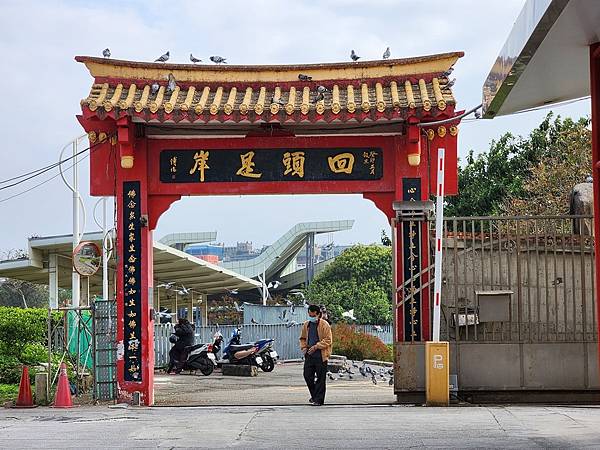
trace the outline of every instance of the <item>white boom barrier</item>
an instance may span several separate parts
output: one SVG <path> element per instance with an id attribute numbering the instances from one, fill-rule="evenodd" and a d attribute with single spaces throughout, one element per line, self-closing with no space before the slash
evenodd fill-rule
<path id="1" fill-rule="evenodd" d="M 443 230 L 444 184 L 445 148 L 438 148 L 437 167 L 436 214 L 435 237 L 435 243 L 434 272 L 435 276 L 434 281 L 434 297 L 433 320 L 433 342 L 439 342 L 440 338 L 440 321 L 441 299 L 442 277 L 442 234 Z"/>

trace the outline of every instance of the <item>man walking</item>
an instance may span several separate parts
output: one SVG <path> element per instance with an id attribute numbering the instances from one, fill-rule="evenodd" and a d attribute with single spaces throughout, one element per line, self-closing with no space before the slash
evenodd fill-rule
<path id="1" fill-rule="evenodd" d="M 330 324 L 319 316 L 321 312 L 319 306 L 315 305 L 310 305 L 308 309 L 309 319 L 303 325 L 299 341 L 301 350 L 305 356 L 304 369 L 303 375 L 311 396 L 309 401 L 312 405 L 317 406 L 323 405 L 325 399 L 326 385 L 327 363 L 332 351 L 332 334 Z"/>

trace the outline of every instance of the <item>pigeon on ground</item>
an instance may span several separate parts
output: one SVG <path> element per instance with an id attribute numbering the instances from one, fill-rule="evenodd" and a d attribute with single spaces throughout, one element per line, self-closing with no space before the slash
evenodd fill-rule
<path id="1" fill-rule="evenodd" d="M 348 375 L 349 379 L 353 379 L 354 378 L 352 374 L 350 374 Z"/>
<path id="2" fill-rule="evenodd" d="M 353 360 L 352 361 L 352 365 L 354 368 L 358 368 L 359 367 L 357 363 Z"/>
<path id="3" fill-rule="evenodd" d="M 338 372 L 338 377 L 339 379 L 343 379 L 344 378 L 344 374 L 340 372 L 339 374 Z"/>
<path id="4" fill-rule="evenodd" d="M 166 53 L 162 55 L 154 61 L 157 62 L 165 62 L 169 60 L 170 56 L 170 52 L 168 50 Z"/>
<path id="5" fill-rule="evenodd" d="M 330 380 L 332 380 L 332 381 L 336 379 L 331 372 L 327 372 L 327 374 Z"/>
<path id="6" fill-rule="evenodd" d="M 390 377 L 389 382 L 388 382 L 390 386 L 394 386 L 392 385 L 394 384 L 393 377 Z"/>
<path id="7" fill-rule="evenodd" d="M 378 384 L 376 383 L 378 383 L 376 378 L 375 375 L 376 374 L 372 374 L 372 383 L 376 385 Z"/>
<path id="8" fill-rule="evenodd" d="M 311 81 L 312 79 L 312 77 L 307 75 L 301 74 L 299 74 L 298 77 L 299 80 L 302 81 Z"/>
<path id="9" fill-rule="evenodd" d="M 202 60 L 195 57 L 194 57 L 192 53 L 190 53 L 190 61 L 195 64 L 199 62 L 202 62 Z"/>
<path id="10" fill-rule="evenodd" d="M 104 49 L 102 53 L 104 58 L 109 58 L 111 57 L 111 53 L 109 48 L 105 48 L 107 49 Z"/>
<path id="11" fill-rule="evenodd" d="M 360 367 L 359 370 L 360 374 L 364 377 L 366 377 L 367 376 L 366 371 L 364 367 Z"/>
<path id="12" fill-rule="evenodd" d="M 222 56 L 210 56 L 210 58 L 209 58 L 213 63 L 220 64 L 226 64 L 226 58 L 220 57 Z"/>
<path id="13" fill-rule="evenodd" d="M 350 58 L 355 62 L 359 60 L 357 59 L 360 59 L 360 56 L 357 55 L 353 49 L 352 49 L 350 54 Z"/>
<path id="14" fill-rule="evenodd" d="M 151 92 L 153 95 L 155 94 L 159 91 L 160 87 L 160 85 L 156 82 L 154 82 L 151 87 Z"/>
<path id="15" fill-rule="evenodd" d="M 389 59 L 391 54 L 390 49 L 388 46 L 383 54 L 383 59 L 385 60 Z"/>

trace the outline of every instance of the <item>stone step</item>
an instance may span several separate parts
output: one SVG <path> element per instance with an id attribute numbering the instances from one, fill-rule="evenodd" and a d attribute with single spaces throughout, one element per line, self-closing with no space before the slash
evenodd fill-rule
<path id="1" fill-rule="evenodd" d="M 223 376 L 232 376 L 255 377 L 258 375 L 258 368 L 255 366 L 247 365 L 227 364 L 222 365 L 222 372 Z"/>

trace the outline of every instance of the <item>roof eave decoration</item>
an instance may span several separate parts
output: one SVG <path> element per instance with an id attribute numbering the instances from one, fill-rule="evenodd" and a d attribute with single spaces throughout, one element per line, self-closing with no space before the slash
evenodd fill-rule
<path id="1" fill-rule="evenodd" d="M 456 52 L 415 58 L 347 63 L 266 66 L 202 65 L 146 63 L 87 57 L 75 57 L 77 61 L 84 63 L 95 80 L 88 97 L 81 102 L 84 116 L 117 117 L 130 116 L 144 122 L 175 122 L 186 121 L 196 123 L 249 123 L 262 122 L 283 123 L 382 120 L 406 119 L 411 116 L 435 118 L 452 114 L 455 102 L 445 73 L 464 53 Z M 311 77 L 310 81 L 298 80 L 299 73 Z M 327 89 L 321 96 L 317 90 L 320 85 Z"/>

